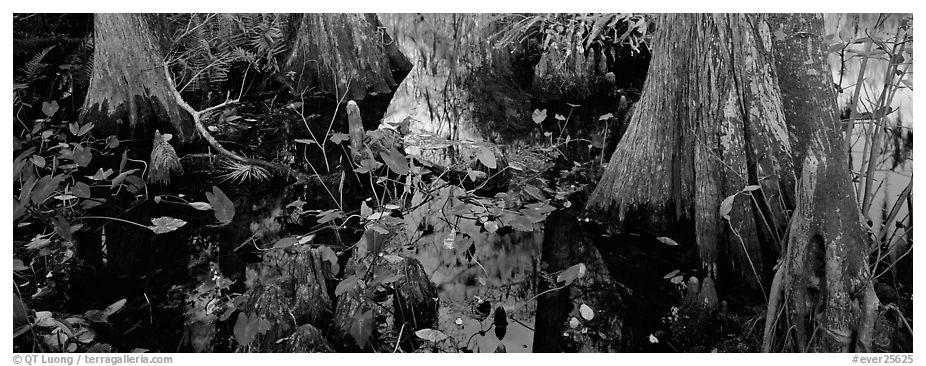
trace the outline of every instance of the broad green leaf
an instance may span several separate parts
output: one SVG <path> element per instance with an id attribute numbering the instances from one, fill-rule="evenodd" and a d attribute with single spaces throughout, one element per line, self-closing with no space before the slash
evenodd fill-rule
<path id="1" fill-rule="evenodd" d="M 360 348 L 364 349 L 367 345 L 372 334 L 373 318 L 373 314 L 372 310 L 362 311 L 364 308 L 359 308 L 355 314 L 350 330 L 351 334 Z"/>
<path id="2" fill-rule="evenodd" d="M 584 303 L 580 305 L 579 310 L 580 314 L 583 318 L 587 320 L 591 320 L 594 318 L 595 314 L 594 310 Z"/>
<path id="3" fill-rule="evenodd" d="M 339 267 L 338 258 L 336 254 L 332 249 L 327 246 L 321 246 L 316 249 L 321 256 L 321 261 L 327 261 L 330 265 L 332 274 L 337 274 L 340 268 Z"/>
<path id="4" fill-rule="evenodd" d="M 42 107 L 42 111 L 47 117 L 51 117 L 54 116 L 59 109 L 59 105 L 58 105 L 57 101 L 52 101 L 50 102 L 43 102 Z"/>
<path id="5" fill-rule="evenodd" d="M 206 195 L 207 199 L 214 209 L 214 214 L 217 220 L 223 225 L 231 223 L 235 214 L 235 208 L 233 203 L 218 186 L 213 186 L 212 192 L 207 192 Z"/>
<path id="6" fill-rule="evenodd" d="M 76 134 L 76 136 L 82 136 L 86 134 L 91 131 L 94 126 L 94 123 L 90 122 L 91 123 L 87 123 L 80 127 L 79 131 Z"/>
<path id="7" fill-rule="evenodd" d="M 388 150 L 388 152 L 380 152 L 380 156 L 389 168 L 395 173 L 399 175 L 407 175 L 409 171 L 408 162 L 405 156 L 395 148 L 393 147 Z"/>
<path id="8" fill-rule="evenodd" d="M 256 314 L 252 314 L 249 316 L 243 312 L 239 314 L 233 329 L 233 333 L 237 342 L 241 345 L 248 345 L 255 339 L 259 331 L 260 323 L 260 317 Z"/>
<path id="9" fill-rule="evenodd" d="M 77 146 L 74 150 L 72 154 L 72 160 L 77 164 L 82 167 L 87 167 L 92 159 L 93 155 L 91 150 L 82 146 Z"/>
<path id="10" fill-rule="evenodd" d="M 156 234 L 162 234 L 174 231 L 183 226 L 187 223 L 183 220 L 174 218 L 164 216 L 166 217 L 161 217 L 152 219 L 152 226 L 147 227 Z"/>
<path id="11" fill-rule="evenodd" d="M 338 283 L 335 290 L 335 296 L 337 297 L 355 287 L 358 279 L 356 275 L 354 275 L 345 279 Z"/>
<path id="12" fill-rule="evenodd" d="M 578 263 L 568 268 L 562 272 L 557 276 L 557 282 L 565 282 L 565 285 L 569 285 L 575 281 L 575 280 L 584 276 L 586 272 L 586 268 L 584 263 Z"/>
<path id="13" fill-rule="evenodd" d="M 490 169 L 497 169 L 497 164 L 496 157 L 494 153 L 489 147 L 479 146 L 476 151 L 476 156 L 479 161 L 485 166 Z"/>
<path id="14" fill-rule="evenodd" d="M 71 189 L 71 193 L 79 198 L 89 198 L 91 195 L 90 186 L 85 183 L 81 182 L 77 182 Z"/>
<path id="15" fill-rule="evenodd" d="M 545 120 L 547 116 L 547 110 L 545 109 L 541 110 L 537 109 L 535 109 L 532 115 L 532 118 L 535 124 L 539 124 Z"/>
<path id="16" fill-rule="evenodd" d="M 289 237 L 282 238 L 276 241 L 272 247 L 274 249 L 280 249 L 289 247 L 298 244 L 298 237 L 296 236 L 287 236 Z"/>

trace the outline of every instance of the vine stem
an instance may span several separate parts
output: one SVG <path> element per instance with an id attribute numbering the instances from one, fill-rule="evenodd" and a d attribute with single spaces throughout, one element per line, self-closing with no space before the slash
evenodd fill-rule
<path id="1" fill-rule="evenodd" d="M 150 227 L 134 222 L 127 220 L 117 218 L 113 217 L 101 216 L 83 216 L 75 219 L 75 220 L 88 219 L 100 219 L 116 221 L 125 223 L 137 226 L 146 229 L 150 229 Z"/>

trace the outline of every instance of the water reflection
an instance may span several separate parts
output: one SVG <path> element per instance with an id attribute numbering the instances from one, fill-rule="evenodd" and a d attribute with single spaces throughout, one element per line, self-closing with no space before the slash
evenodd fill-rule
<path id="1" fill-rule="evenodd" d="M 533 321 L 536 311 L 536 301 L 525 302 L 536 294 L 540 255 L 543 235 L 539 226 L 532 232 L 513 231 L 505 234 L 482 232 L 474 220 L 457 219 L 448 211 L 452 206 L 444 200 L 432 200 L 407 215 L 405 219 L 409 228 L 419 228 L 407 255 L 417 258 L 429 274 L 432 281 L 438 285 L 441 305 L 438 329 L 457 340 L 459 347 L 479 352 L 494 352 L 501 342 L 507 352 L 530 352 L 533 338 Z M 508 326 L 501 341 L 497 338 L 493 326 L 493 317 L 489 312 L 500 306 L 506 310 Z M 463 193 L 460 189 L 447 187 L 442 197 Z M 413 206 L 419 204 L 423 197 L 416 197 Z M 477 334 L 482 330 L 487 330 L 484 335 Z"/>

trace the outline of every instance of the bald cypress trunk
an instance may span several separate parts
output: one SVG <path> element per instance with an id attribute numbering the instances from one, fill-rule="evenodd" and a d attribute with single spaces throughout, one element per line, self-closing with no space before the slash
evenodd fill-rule
<path id="1" fill-rule="evenodd" d="M 849 159 L 840 130 L 836 100 L 829 69 L 825 62 L 823 16 L 818 14 L 787 14 L 771 16 L 769 21 L 773 35 L 779 82 L 782 88 L 788 128 L 792 138 L 798 182 L 796 195 L 797 205 L 791 221 L 787 252 L 775 278 L 767 319 L 765 349 L 771 350 L 776 339 L 785 339 L 785 334 L 775 337 L 773 331 L 778 329 L 791 334 L 794 351 L 869 352 L 878 301 L 871 283 L 867 257 L 868 241 L 863 230 L 862 216 L 851 183 Z M 776 324 L 780 312 L 782 322 Z"/>
<path id="2" fill-rule="evenodd" d="M 114 134 L 122 138 L 150 138 L 158 128 L 162 133 L 173 132 L 182 141 L 192 137 L 194 130 L 191 117 L 179 107 L 172 93 L 172 86 L 167 79 L 164 69 L 160 23 L 153 14 L 94 14 L 94 57 L 92 76 L 80 119 L 95 124 L 94 133 L 101 136 Z"/>
<path id="3" fill-rule="evenodd" d="M 697 244 L 703 268 L 722 284 L 726 282 L 761 289 L 779 252 L 778 239 L 782 236 L 791 205 L 794 180 L 790 146 L 781 105 L 781 96 L 770 55 L 770 34 L 767 26 L 756 17 L 739 14 L 666 14 L 658 19 L 659 30 L 653 43 L 653 57 L 642 94 L 628 127 L 587 206 L 589 218 L 603 218 L 610 231 L 668 237 L 684 245 Z"/>
<path id="4" fill-rule="evenodd" d="M 398 49 L 392 39 L 385 32 L 375 14 L 340 13 L 336 14 L 296 14 L 291 21 L 294 32 L 291 36 L 293 45 L 283 70 L 292 73 L 297 92 L 322 93 L 333 95 L 339 99 L 346 95 L 346 100 L 362 101 L 368 95 L 388 94 L 392 93 L 411 68 L 411 64 Z"/>

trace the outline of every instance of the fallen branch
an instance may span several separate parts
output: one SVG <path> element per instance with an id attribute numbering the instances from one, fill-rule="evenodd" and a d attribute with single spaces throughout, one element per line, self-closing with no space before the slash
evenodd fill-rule
<path id="1" fill-rule="evenodd" d="M 310 176 L 285 166 L 259 159 L 255 159 L 242 156 L 227 149 L 220 144 L 210 133 L 202 121 L 204 116 L 208 116 L 210 113 L 230 105 L 238 104 L 239 100 L 226 98 L 226 101 L 217 105 L 198 111 L 185 102 L 171 79 L 166 62 L 164 65 L 164 71 L 168 80 L 172 87 L 170 89 L 180 107 L 189 113 L 197 130 L 213 149 L 214 149 L 222 155 L 233 160 L 246 164 L 259 166 L 284 175 L 294 176 L 300 181 L 310 182 Z"/>

